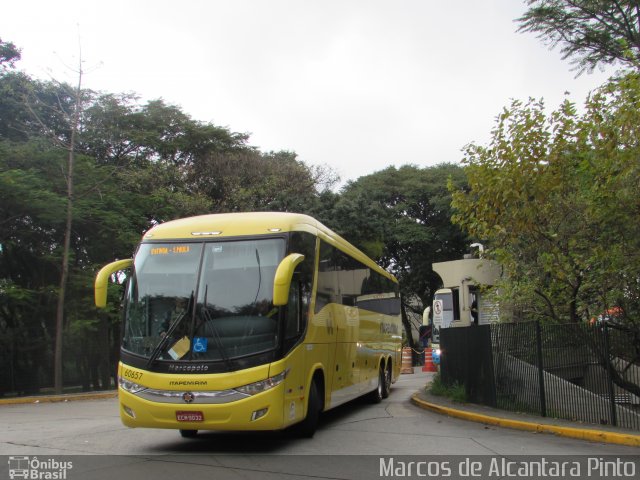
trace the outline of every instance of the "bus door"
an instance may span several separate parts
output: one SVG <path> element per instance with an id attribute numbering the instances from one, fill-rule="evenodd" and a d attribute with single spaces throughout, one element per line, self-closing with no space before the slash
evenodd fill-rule
<path id="1" fill-rule="evenodd" d="M 284 313 L 283 338 L 285 352 L 290 352 L 287 365 L 288 372 L 285 382 L 284 417 L 285 423 L 293 423 L 304 418 L 306 371 L 306 347 L 299 342 L 306 329 L 306 315 L 303 311 L 304 301 L 302 297 L 301 286 L 298 271 L 293 276 L 289 291 L 289 299 Z"/>
<path id="2" fill-rule="evenodd" d="M 342 306 L 344 305 L 336 303 L 331 305 L 332 311 L 332 317 L 335 327 L 335 353 L 333 365 L 332 395 L 331 404 L 333 406 L 343 403 L 353 397 L 358 387 L 359 379 L 359 372 L 356 366 L 358 353 L 356 343 L 354 340 L 353 329 L 350 325 L 350 312 L 351 308 Z"/>

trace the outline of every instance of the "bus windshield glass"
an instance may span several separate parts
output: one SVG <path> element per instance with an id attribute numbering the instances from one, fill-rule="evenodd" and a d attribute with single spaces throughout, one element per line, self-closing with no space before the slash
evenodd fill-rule
<path id="1" fill-rule="evenodd" d="M 134 354 L 147 357 L 149 365 L 157 360 L 184 361 L 218 361 L 227 362 L 232 359 L 273 350 L 277 345 L 277 311 L 272 304 L 273 284 L 276 268 L 284 256 L 285 240 L 280 238 L 203 243 L 190 243 L 142 244 L 135 258 L 133 276 L 129 284 L 126 297 L 123 349 Z"/>

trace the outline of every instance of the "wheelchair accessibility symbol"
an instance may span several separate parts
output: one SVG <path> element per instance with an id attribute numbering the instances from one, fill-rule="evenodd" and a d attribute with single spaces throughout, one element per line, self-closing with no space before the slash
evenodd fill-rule
<path id="1" fill-rule="evenodd" d="M 203 353 L 207 352 L 208 348 L 208 342 L 207 338 L 201 337 L 194 337 L 193 342 L 193 352 L 196 353 Z"/>

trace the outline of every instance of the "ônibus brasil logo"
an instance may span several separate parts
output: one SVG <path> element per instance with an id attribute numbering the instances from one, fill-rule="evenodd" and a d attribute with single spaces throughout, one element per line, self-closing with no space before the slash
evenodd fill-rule
<path id="1" fill-rule="evenodd" d="M 8 462 L 9 476 L 11 480 L 16 479 L 45 480 L 67 480 L 67 471 L 73 468 L 72 462 L 68 461 L 61 461 L 49 458 L 45 460 L 40 460 L 36 457 L 20 456 L 9 456 Z"/>

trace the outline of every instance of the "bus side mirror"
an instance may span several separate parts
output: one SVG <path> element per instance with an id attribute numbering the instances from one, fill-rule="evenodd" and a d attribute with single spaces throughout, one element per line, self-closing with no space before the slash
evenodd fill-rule
<path id="1" fill-rule="evenodd" d="M 115 261 L 103 267 L 96 276 L 94 291 L 95 289 L 95 305 L 99 308 L 106 308 L 108 281 L 111 275 L 116 272 L 128 268 L 132 265 L 133 261 L 132 259 L 127 259 L 125 260 Z"/>
<path id="2" fill-rule="evenodd" d="M 289 291 L 292 278 L 296 266 L 304 260 L 304 255 L 293 253 L 284 258 L 277 267 L 274 279 L 273 296 L 273 304 L 276 306 L 283 306 L 288 303 Z"/>

